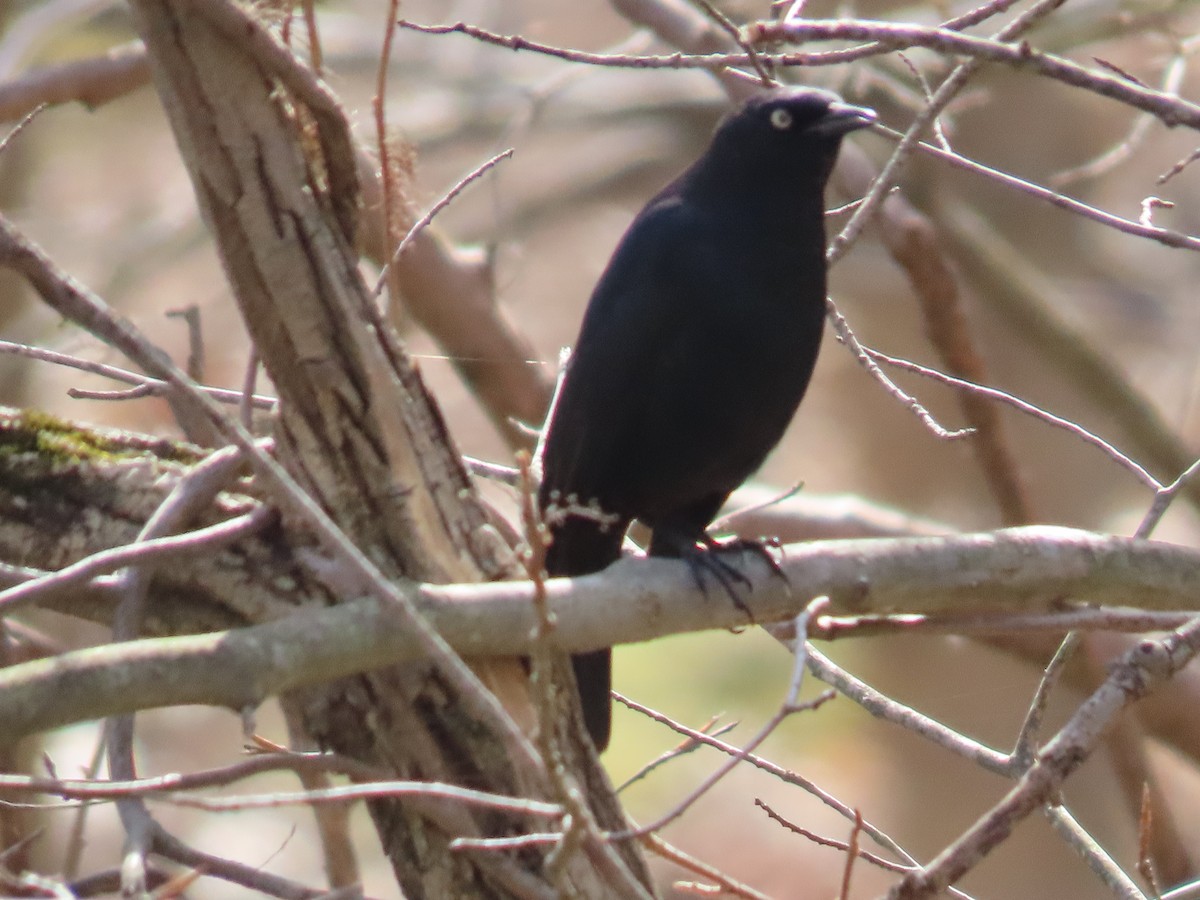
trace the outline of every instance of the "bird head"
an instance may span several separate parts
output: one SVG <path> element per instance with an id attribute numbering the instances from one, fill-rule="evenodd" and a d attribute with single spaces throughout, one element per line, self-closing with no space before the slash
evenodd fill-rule
<path id="1" fill-rule="evenodd" d="M 734 191 L 765 191 L 772 183 L 783 188 L 788 182 L 823 189 L 845 134 L 871 126 L 876 120 L 874 111 L 845 103 L 835 93 L 811 88 L 786 88 L 758 94 L 727 115 L 718 125 L 709 148 L 685 178 L 701 191 L 718 191 L 724 194 Z"/>
<path id="2" fill-rule="evenodd" d="M 832 92 L 811 88 L 788 88 L 757 94 L 726 116 L 718 126 L 713 145 L 732 141 L 765 147 L 774 146 L 786 152 L 787 148 L 811 149 L 823 144 L 836 144 L 844 134 L 872 125 L 877 117 L 872 110 L 847 104 Z"/>

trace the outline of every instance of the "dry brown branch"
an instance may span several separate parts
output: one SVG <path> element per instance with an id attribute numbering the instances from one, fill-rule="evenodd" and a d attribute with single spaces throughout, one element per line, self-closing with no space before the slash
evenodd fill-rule
<path id="1" fill-rule="evenodd" d="M 144 48 L 139 44 L 129 44 L 112 49 L 102 56 L 45 67 L 28 73 L 15 80 L 0 84 L 0 121 L 15 121 L 42 104 L 52 105 L 77 102 L 91 108 L 96 108 L 146 85 L 150 79 L 150 71 Z"/>

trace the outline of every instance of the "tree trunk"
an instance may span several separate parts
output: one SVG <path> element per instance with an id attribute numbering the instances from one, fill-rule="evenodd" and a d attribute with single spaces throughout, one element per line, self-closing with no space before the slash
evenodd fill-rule
<path id="1" fill-rule="evenodd" d="M 275 431 L 280 459 L 333 520 L 388 578 L 441 582 L 522 577 L 516 558 L 489 522 L 430 395 L 394 333 L 382 323 L 358 269 L 353 238 L 359 211 L 353 145 L 338 102 L 297 58 L 240 8 L 223 2 L 136 0 L 133 4 L 153 64 L 155 80 L 238 304 L 281 402 Z M 622 814 L 573 709 L 555 719 L 566 770 L 552 773 L 535 753 L 513 752 L 512 733 L 531 732 L 536 720 L 523 661 L 475 661 L 472 668 L 520 725 L 503 733 L 478 717 L 460 687 L 431 660 L 367 674 L 288 698 L 310 735 L 321 744 L 404 778 L 442 781 L 519 797 L 559 800 L 562 783 L 578 783 L 601 828 L 622 828 Z M 610 847 L 593 837 L 561 864 L 546 867 L 552 844 L 515 851 L 451 851 L 454 838 L 515 835 L 532 829 L 534 821 L 442 802 L 384 799 L 370 804 L 382 843 L 407 897 L 526 896 L 568 891 L 593 896 L 635 893 L 650 882 L 640 855 L 629 841 Z M 329 593 L 355 596 L 356 587 L 341 585 Z"/>

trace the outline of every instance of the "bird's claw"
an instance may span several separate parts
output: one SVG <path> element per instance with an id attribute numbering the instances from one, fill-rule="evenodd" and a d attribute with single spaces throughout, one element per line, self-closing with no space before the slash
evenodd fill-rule
<path id="1" fill-rule="evenodd" d="M 755 539 L 733 538 L 722 541 L 705 534 L 701 540 L 709 552 L 718 553 L 750 553 L 762 559 L 773 575 L 789 584 L 789 580 L 781 565 L 781 560 L 772 555 L 771 549 L 779 550 L 782 558 L 782 546 L 778 538 Z M 742 579 L 749 587 L 750 581 L 743 574 Z"/>
<path id="2" fill-rule="evenodd" d="M 724 590 L 736 607 L 746 615 L 749 624 L 755 624 L 754 616 L 741 595 L 742 590 L 750 590 L 753 585 L 752 578 L 724 557 L 732 553 L 750 552 L 762 558 L 774 575 L 787 581 L 787 577 L 776 558 L 772 556 L 766 543 L 760 541 L 740 539 L 721 541 L 704 534 L 700 540 L 701 545 L 694 545 L 683 554 L 697 589 L 706 592 L 705 575 L 711 576 Z"/>

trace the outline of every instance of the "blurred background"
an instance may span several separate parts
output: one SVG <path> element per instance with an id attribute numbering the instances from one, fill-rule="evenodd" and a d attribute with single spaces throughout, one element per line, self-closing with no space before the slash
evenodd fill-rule
<path id="1" fill-rule="evenodd" d="M 701 71 L 594 68 L 486 45 L 461 35 L 431 36 L 400 30 L 389 67 L 387 121 L 415 151 L 414 205 L 424 211 L 479 163 L 510 146 L 516 152 L 439 214 L 434 227 L 454 244 L 479 247 L 494 263 L 495 290 L 508 317 L 535 350 L 525 364 L 552 376 L 559 349 L 572 343 L 587 296 L 619 236 L 642 203 L 697 155 L 728 102 L 715 79 Z M 989 382 L 1106 437 L 1163 479 L 1175 478 L 1162 441 L 1186 456 L 1200 446 L 1198 362 L 1200 255 L 1118 232 L 981 176 L 916 156 L 901 177 L 903 196 L 928 217 L 937 246 L 953 266 L 961 309 Z M 155 93 L 148 84 L 94 110 L 70 103 L 41 113 L 0 155 L 0 209 L 62 265 L 179 361 L 188 355 L 187 329 L 169 310 L 199 308 L 208 383 L 240 388 L 249 348 Z M 1136 221 L 1150 195 L 1175 204 L 1152 211 L 1155 225 L 1191 234 L 1200 231 L 1200 168 L 1188 168 L 1163 185 L 1155 179 L 1200 144 L 1195 131 L 1172 130 L 1111 99 L 996 66 L 984 66 L 941 120 L 957 153 Z M 844 347 L 829 339 L 804 406 L 759 480 L 782 490 L 802 482 L 804 496 L 851 495 L 965 531 L 1005 525 L 970 441 L 941 441 L 872 379 Z M 1005 783 L 840 700 L 790 720 L 761 752 L 860 810 L 918 858 L 929 859 L 1005 793 Z M 775 898 L 830 897 L 841 882 L 844 856 L 782 829 L 753 804 L 760 797 L 794 824 L 845 841 L 850 825 L 797 788 L 747 768 L 733 775 L 663 836 Z M 896 698 L 999 749 L 1009 749 L 1040 673 L 1029 666 L 964 640 L 890 637 L 839 643 L 829 650 L 842 665 Z M 786 689 L 791 659 L 760 630 L 669 639 L 616 651 L 616 690 L 697 728 L 716 715 L 739 725 L 725 739 L 743 742 L 774 712 Z M 1082 0 L 1066 4 L 1028 37 L 1038 47 L 1194 98 L 1200 85 L 1189 64 L 1198 3 Z M 1000 415 L 1033 520 L 1128 535 L 1150 505 L 1150 493 L 1108 458 L 1076 437 L 1004 408 Z M 402 17 L 429 24 L 461 21 L 563 47 L 602 52 L 659 53 L 670 49 L 603 2 L 413 2 L 403 4 Z M 124 6 L 95 0 L 0 1 L 0 90 L 41 66 L 92 56 L 135 38 Z M 882 351 L 939 367 L 909 278 L 871 227 L 832 271 L 832 294 L 862 342 Z M 1098 885 L 1083 863 L 1036 816 L 961 885 L 974 896 L 992 898 L 1095 898 Z M 163 813 L 196 844 L 316 885 L 321 877 L 310 820 L 300 810 L 227 816 Z M 833 88 L 902 131 L 948 69 L 933 53 L 914 51 L 786 72 L 788 79 Z M 317 7 L 328 79 L 364 140 L 375 144 L 371 106 L 387 4 L 332 0 Z M 114 403 L 70 400 L 68 387 L 114 388 L 83 373 L 0 355 L 0 404 L 40 408 L 75 420 L 174 435 L 166 405 L 155 400 Z M 188 770 L 236 758 L 242 743 L 237 719 L 211 710 L 185 709 L 141 716 L 144 773 Z M 513 453 L 433 339 L 410 325 L 404 333 L 465 454 L 508 464 Z M 1069 782 L 1065 800 L 1095 836 L 1128 869 L 1136 858 L 1136 823 L 1102 754 Z M 0 337 L 120 365 L 116 353 L 52 315 L 16 280 L 0 272 Z M 646 822 L 668 809 L 721 760 L 700 750 L 629 786 L 625 796 L 632 817 Z M 618 706 L 607 766 L 618 784 L 679 741 L 669 730 Z M 971 4 L 814 3 L 803 12 L 933 24 L 971 9 Z M 1170 789 L 1182 832 L 1200 841 L 1200 782 L 1190 766 L 1155 748 L 1151 761 Z M 77 772 L 93 754 L 95 729 L 77 727 L 46 743 L 60 773 Z M 948 428 L 965 424 L 954 393 L 931 382 L 893 373 Z M 113 865 L 121 838 L 114 815 L 95 811 L 83 870 Z M 1195 508 L 1180 500 L 1155 536 L 1193 546 L 1200 534 Z M 47 813 L 48 835 L 35 849 L 44 871 L 57 871 L 70 814 Z M 860 863 L 853 896 L 872 896 L 892 880 Z M 849 140 L 880 166 L 894 143 L 862 132 Z M 738 23 L 770 15 L 766 2 L 727 2 L 720 7 Z M 396 897 L 390 872 L 378 861 L 366 885 L 369 896 Z M 51 623 L 71 643 L 103 639 L 100 630 Z M 205 879 L 195 896 L 240 897 L 241 890 Z M 1064 689 L 1052 702 L 1051 725 L 1080 700 Z M 278 717 L 265 710 L 259 731 L 286 742 Z M 360 846 L 375 854 L 365 815 L 359 814 Z M 661 863 L 664 893 L 681 871 Z M 262 779 L 254 789 L 291 787 Z M 831 207 L 857 198 L 830 195 Z"/>

